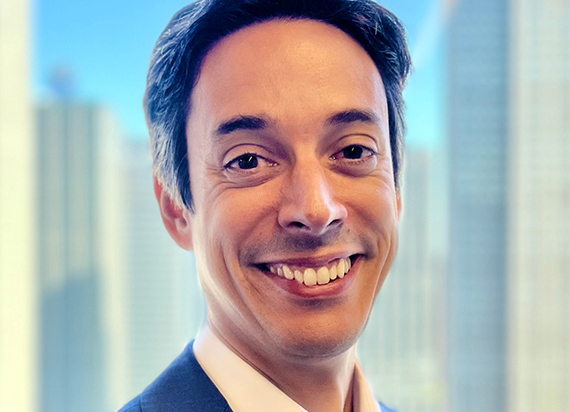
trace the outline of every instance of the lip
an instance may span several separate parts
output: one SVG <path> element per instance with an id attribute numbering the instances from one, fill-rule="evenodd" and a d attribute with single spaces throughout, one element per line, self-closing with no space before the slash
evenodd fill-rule
<path id="1" fill-rule="evenodd" d="M 275 259 L 269 258 L 267 261 L 254 265 L 257 266 L 286 265 L 291 266 L 298 266 L 318 268 L 327 265 L 333 261 L 345 258 L 350 258 L 354 256 L 360 256 L 361 253 L 353 251 L 347 251 L 347 252 L 331 254 L 320 256 L 308 256 L 306 257 L 302 256 L 294 258 L 280 259 Z"/>
<path id="2" fill-rule="evenodd" d="M 323 266 L 332 261 L 346 257 L 351 257 L 352 264 L 350 270 L 343 278 L 339 278 L 324 285 L 307 286 L 295 280 L 290 280 L 276 275 L 268 271 L 257 268 L 275 284 L 286 292 L 303 299 L 323 299 L 337 297 L 343 294 L 346 290 L 350 288 L 356 278 L 361 265 L 362 255 L 354 254 L 349 256 L 345 255 L 339 255 L 332 258 L 326 258 L 290 259 L 277 261 L 276 264 L 282 264 L 313 267 L 320 265 Z"/>

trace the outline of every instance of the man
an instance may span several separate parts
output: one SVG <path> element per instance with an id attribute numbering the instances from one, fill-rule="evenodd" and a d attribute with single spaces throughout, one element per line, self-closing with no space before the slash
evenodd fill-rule
<path id="1" fill-rule="evenodd" d="M 398 179 L 404 128 L 402 92 L 410 65 L 403 28 L 394 16 L 370 0 L 204 0 L 182 9 L 167 26 L 154 49 L 148 78 L 145 107 L 153 148 L 156 193 L 166 229 L 180 246 L 195 253 L 200 281 L 208 304 L 208 321 L 193 344 L 148 388 L 121 411 L 312 411 L 389 411 L 375 401 L 356 357 L 355 345 L 369 317 L 375 299 L 389 271 L 397 250 L 397 228 L 401 207 Z"/>

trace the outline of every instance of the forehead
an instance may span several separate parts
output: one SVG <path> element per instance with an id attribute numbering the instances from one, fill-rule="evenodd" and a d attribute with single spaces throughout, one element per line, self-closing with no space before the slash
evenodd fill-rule
<path id="1" fill-rule="evenodd" d="M 230 117 L 239 114 L 265 113 L 270 117 L 275 114 L 285 118 L 314 114 L 318 110 L 331 112 L 354 108 L 375 111 L 381 118 L 386 110 L 384 86 L 379 72 L 369 55 L 352 37 L 332 25 L 312 20 L 277 19 L 248 26 L 228 36 L 215 45 L 205 58 L 191 100 L 191 118 L 197 110 L 202 117 L 213 113 L 221 117 Z"/>

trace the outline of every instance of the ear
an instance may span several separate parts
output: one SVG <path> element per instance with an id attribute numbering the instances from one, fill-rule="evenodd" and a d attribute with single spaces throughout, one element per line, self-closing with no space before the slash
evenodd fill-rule
<path id="1" fill-rule="evenodd" d="M 398 218 L 398 222 L 400 221 L 402 214 L 402 204 L 401 191 L 399 186 L 397 189 L 396 187 L 396 197 Z"/>
<path id="2" fill-rule="evenodd" d="M 193 250 L 192 234 L 191 227 L 191 218 L 190 211 L 184 207 L 180 207 L 163 189 L 162 185 L 155 175 L 154 180 L 154 190 L 159 206 L 162 218 L 165 226 L 170 235 L 179 246 L 186 250 Z"/>

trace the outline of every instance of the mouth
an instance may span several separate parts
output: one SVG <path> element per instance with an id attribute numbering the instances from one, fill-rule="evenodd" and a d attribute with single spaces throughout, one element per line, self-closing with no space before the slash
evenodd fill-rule
<path id="1" fill-rule="evenodd" d="M 307 265 L 283 262 L 268 263 L 256 265 L 257 268 L 267 274 L 271 274 L 307 286 L 319 286 L 328 284 L 344 278 L 350 271 L 352 267 L 360 257 L 361 255 L 356 254 L 347 257 L 334 259 L 322 265 Z"/>

